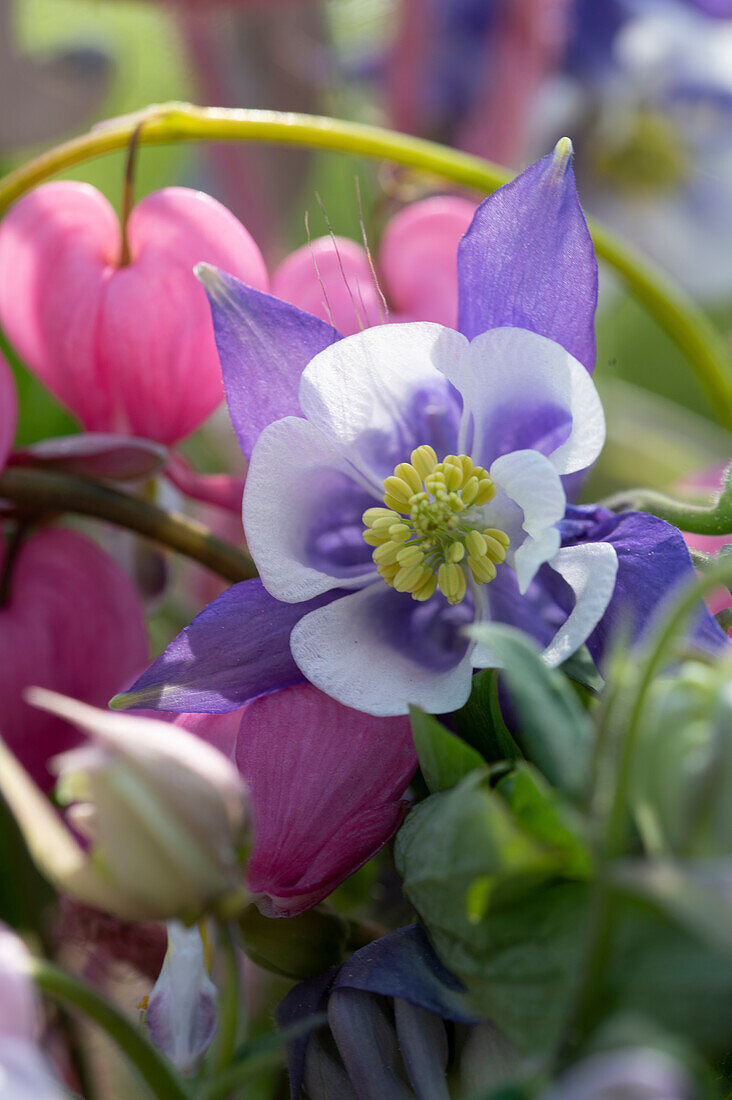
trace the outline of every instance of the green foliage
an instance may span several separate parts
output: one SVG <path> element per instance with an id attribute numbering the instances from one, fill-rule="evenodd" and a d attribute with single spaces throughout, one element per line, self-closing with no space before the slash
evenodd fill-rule
<path id="1" fill-rule="evenodd" d="M 498 675 L 495 670 L 487 669 L 479 672 L 474 676 L 471 693 L 467 703 L 454 714 L 455 729 L 461 737 L 480 752 L 487 762 L 515 759 L 521 757 L 521 752 L 505 724 L 501 710 L 498 695 Z"/>
<path id="2" fill-rule="evenodd" d="M 480 624 L 470 629 L 471 637 L 487 645 L 504 663 L 501 678 L 517 717 L 516 740 L 521 750 L 543 773 L 550 782 L 574 796 L 581 796 L 587 789 L 593 733 L 592 722 L 562 673 L 547 667 L 534 643 L 525 635 L 515 629 L 494 624 Z"/>
<path id="3" fill-rule="evenodd" d="M 300 980 L 313 976 L 339 963 L 345 958 L 350 923 L 322 906 L 289 918 L 275 919 L 264 917 L 253 903 L 244 912 L 238 921 L 242 944 L 248 956 L 261 967 L 276 974 Z"/>
<path id="4" fill-rule="evenodd" d="M 470 745 L 444 727 L 436 718 L 413 706 L 410 710 L 410 719 L 414 741 L 422 774 L 431 794 L 451 788 L 463 778 L 477 768 L 481 768 L 485 762 L 479 753 Z"/>

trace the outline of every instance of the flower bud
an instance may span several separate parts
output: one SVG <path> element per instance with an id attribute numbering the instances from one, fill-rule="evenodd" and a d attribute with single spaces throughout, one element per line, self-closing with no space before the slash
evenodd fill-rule
<path id="1" fill-rule="evenodd" d="M 209 909 L 228 910 L 242 893 L 241 866 L 247 823 L 246 787 L 233 764 L 217 750 L 177 727 L 150 719 L 99 710 L 40 688 L 27 693 L 33 704 L 72 721 L 90 736 L 87 744 L 57 757 L 52 765 L 59 775 L 58 798 L 70 806 L 70 820 L 89 840 L 88 850 L 79 844 L 8 750 L 0 742 L 0 787 L 16 817 L 36 862 L 59 889 L 76 899 L 129 920 L 181 918 L 190 922 Z"/>
<path id="2" fill-rule="evenodd" d="M 194 1073 L 201 1058 L 214 1038 L 217 1028 L 217 991 L 207 969 L 201 931 L 197 925 L 188 928 L 176 921 L 169 921 L 168 926 L 168 948 L 162 969 L 148 1000 L 145 1016 L 145 1024 L 152 1041 L 183 1074 Z"/>

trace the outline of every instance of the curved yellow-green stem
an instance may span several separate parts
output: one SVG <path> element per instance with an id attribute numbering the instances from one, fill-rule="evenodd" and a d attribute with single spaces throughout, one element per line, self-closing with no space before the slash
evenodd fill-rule
<path id="1" fill-rule="evenodd" d="M 7 175 L 0 183 L 0 214 L 28 189 L 62 169 L 91 158 L 126 147 L 142 120 L 141 144 L 161 144 L 203 140 L 239 140 L 297 145 L 389 160 L 483 192 L 491 192 L 511 178 L 509 171 L 482 159 L 425 140 L 371 126 L 324 117 L 270 111 L 203 108 L 181 103 L 150 106 L 149 109 L 96 126 L 87 134 L 56 147 Z M 723 339 L 700 309 L 659 271 L 597 224 L 590 224 L 597 255 L 611 265 L 684 354 L 705 391 L 720 422 L 732 428 L 732 367 Z"/>

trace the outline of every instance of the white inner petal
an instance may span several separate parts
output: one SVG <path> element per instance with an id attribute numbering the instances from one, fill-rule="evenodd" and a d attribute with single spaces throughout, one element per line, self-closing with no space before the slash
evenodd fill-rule
<path id="1" fill-rule="evenodd" d="M 587 639 L 599 622 L 606 610 L 614 591 L 618 567 L 617 553 L 610 543 L 596 542 L 562 548 L 548 564 L 559 573 L 574 591 L 576 599 L 575 605 L 566 621 L 542 654 L 549 665 L 556 666 L 569 658 Z"/>

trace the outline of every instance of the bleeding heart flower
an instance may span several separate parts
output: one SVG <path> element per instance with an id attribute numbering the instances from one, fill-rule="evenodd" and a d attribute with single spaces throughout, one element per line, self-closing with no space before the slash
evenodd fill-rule
<path id="1" fill-rule="evenodd" d="M 267 289 L 267 276 L 261 254 L 248 232 L 224 206 L 201 192 L 175 187 L 150 194 L 132 210 L 127 227 L 130 263 L 121 266 L 121 232 L 117 216 L 107 199 L 90 185 L 66 181 L 45 184 L 21 199 L 0 224 L 0 322 L 24 361 L 89 430 L 130 433 L 171 445 L 194 430 L 222 400 L 223 390 L 206 298 L 191 269 L 202 259 L 222 265 L 254 288 Z"/>
<path id="2" fill-rule="evenodd" d="M 148 649 L 144 617 L 133 585 L 112 558 L 83 536 L 69 530 L 46 528 L 23 541 L 13 564 L 8 600 L 0 609 L 0 728 L 2 736 L 37 782 L 47 790 L 52 781 L 45 764 L 50 757 L 79 743 L 78 733 L 59 717 L 28 707 L 21 695 L 28 685 L 38 685 L 70 693 L 93 704 L 106 705 L 109 696 L 144 666 Z M 0 543 L 0 574 L 6 551 Z"/>
<path id="3" fill-rule="evenodd" d="M 17 400 L 13 378 L 5 361 L 0 356 L 0 471 L 5 464 L 14 440 L 17 417 Z"/>
<path id="4" fill-rule="evenodd" d="M 382 301 L 366 251 L 350 239 L 323 237 L 297 250 L 285 259 L 272 277 L 272 294 L 332 324 L 344 335 L 350 335 L 365 327 L 389 321 L 429 320 L 451 326 L 456 325 L 458 299 L 457 248 L 475 213 L 475 204 L 465 199 L 451 196 L 438 196 L 413 203 L 398 213 L 386 227 L 379 250 L 379 268 L 386 305 Z"/>
<path id="5" fill-rule="evenodd" d="M 375 718 L 345 707 L 306 683 L 255 699 L 242 709 L 229 714 L 186 714 L 175 721 L 231 756 L 249 789 L 254 827 L 254 841 L 247 869 L 247 886 L 266 916 L 292 916 L 319 903 L 384 845 L 400 825 L 407 804 L 401 799 L 417 765 L 409 724 L 406 718 Z"/>

